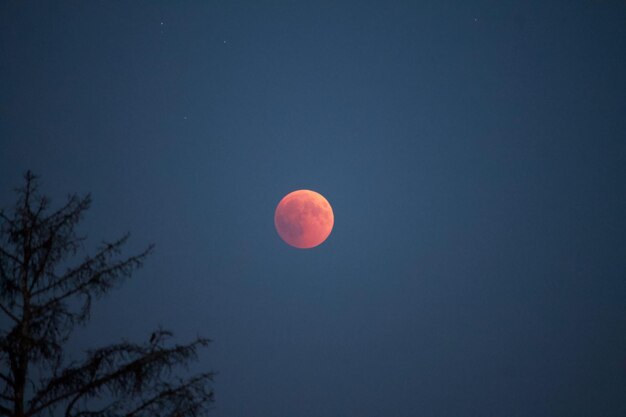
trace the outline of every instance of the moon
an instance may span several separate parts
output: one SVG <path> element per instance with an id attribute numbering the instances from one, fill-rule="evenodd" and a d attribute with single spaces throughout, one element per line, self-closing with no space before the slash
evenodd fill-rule
<path id="1" fill-rule="evenodd" d="M 324 242 L 331 233 L 334 223 L 334 216 L 332 208 L 328 201 L 320 194 L 314 191 L 302 189 L 287 194 L 278 204 L 275 211 L 274 221 L 276 229 L 279 235 L 287 244 L 300 249 L 307 249 L 315 247 Z"/>

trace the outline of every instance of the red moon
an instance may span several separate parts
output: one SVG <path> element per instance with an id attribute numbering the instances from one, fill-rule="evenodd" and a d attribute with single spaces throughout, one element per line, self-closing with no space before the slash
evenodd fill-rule
<path id="1" fill-rule="evenodd" d="M 274 219 L 276 229 L 281 238 L 288 244 L 294 247 L 302 249 L 312 248 L 319 245 L 327 239 L 331 232 L 334 224 L 334 215 L 331 207 L 327 200 L 319 193 L 309 190 L 298 190 L 288 194 L 281 200 L 276 208 Z"/>

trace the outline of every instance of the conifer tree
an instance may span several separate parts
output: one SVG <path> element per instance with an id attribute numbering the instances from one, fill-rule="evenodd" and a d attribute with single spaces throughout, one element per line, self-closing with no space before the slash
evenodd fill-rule
<path id="1" fill-rule="evenodd" d="M 119 342 L 87 351 L 83 358 L 70 360 L 63 352 L 69 337 L 75 327 L 88 323 L 92 302 L 129 278 L 152 251 L 152 247 L 132 256 L 122 256 L 122 250 L 128 239 L 128 235 L 102 245 L 94 254 L 83 254 L 83 237 L 76 233 L 76 226 L 90 205 L 90 196 L 71 195 L 61 207 L 51 211 L 49 199 L 39 193 L 37 179 L 30 171 L 24 175 L 25 184 L 17 190 L 17 200 L 12 210 L 0 212 L 0 315 L 4 315 L 0 329 L 0 416 L 19 417 L 53 416 L 59 417 L 176 417 L 205 415 L 213 401 L 212 372 L 181 376 L 177 373 L 195 359 L 198 349 L 205 347 L 209 341 L 202 337 L 185 344 L 174 344 L 170 332 L 157 328 L 144 343 Z"/>

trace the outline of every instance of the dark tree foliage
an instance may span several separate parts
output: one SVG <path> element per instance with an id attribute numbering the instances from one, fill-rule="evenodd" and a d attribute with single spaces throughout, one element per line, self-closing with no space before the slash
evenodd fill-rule
<path id="1" fill-rule="evenodd" d="M 197 350 L 209 344 L 207 339 L 199 338 L 188 344 L 172 344 L 170 332 L 158 329 L 145 343 L 136 344 L 125 341 L 89 351 L 81 361 L 69 361 L 64 356 L 64 346 L 74 328 L 88 321 L 92 300 L 103 295 L 129 277 L 142 264 L 152 248 L 131 257 L 121 257 L 121 250 L 128 236 L 103 245 L 95 254 L 82 257 L 74 266 L 68 267 L 81 251 L 84 238 L 76 234 L 75 227 L 90 204 L 90 197 L 70 196 L 63 206 L 54 211 L 49 210 L 49 200 L 38 193 L 36 176 L 27 171 L 24 186 L 17 190 L 17 203 L 10 213 L 0 212 L 0 311 L 6 316 L 1 323 L 9 323 L 0 329 L 0 416 L 23 417 L 39 416 L 92 417 L 176 417 L 205 415 L 213 399 L 210 372 L 184 377 L 176 377 L 175 370 L 185 367 L 196 358 Z"/>

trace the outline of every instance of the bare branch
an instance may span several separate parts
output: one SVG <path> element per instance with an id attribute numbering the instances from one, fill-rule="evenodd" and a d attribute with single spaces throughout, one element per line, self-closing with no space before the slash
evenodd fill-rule
<path id="1" fill-rule="evenodd" d="M 83 212 L 88 209 L 91 203 L 91 197 L 88 195 L 80 200 L 76 195 L 71 195 L 65 205 L 49 216 L 42 221 L 42 225 L 47 225 L 46 236 L 40 244 L 34 248 L 33 252 L 38 252 L 43 250 L 44 254 L 34 272 L 30 290 L 34 289 L 40 279 L 45 268 L 48 264 L 53 252 L 59 252 L 59 253 L 72 251 L 76 247 L 78 239 L 74 237 L 72 230 L 74 226 L 80 219 Z M 61 232 L 64 228 L 68 230 L 67 236 L 61 236 Z M 41 206 L 46 206 L 44 201 Z"/>
<path id="2" fill-rule="evenodd" d="M 141 266 L 145 257 L 152 251 L 152 245 L 148 249 L 136 256 L 131 257 L 100 270 L 95 270 L 91 271 L 88 269 L 78 272 L 85 275 L 86 281 L 80 282 L 80 277 L 76 278 L 79 282 L 75 283 L 73 287 L 59 295 L 54 297 L 43 304 L 34 308 L 35 314 L 39 314 L 57 304 L 73 296 L 81 294 L 90 298 L 92 293 L 98 295 L 105 292 L 115 284 L 114 278 L 129 276 L 133 270 Z"/>
<path id="3" fill-rule="evenodd" d="M 57 236 L 51 232 L 50 236 L 44 243 L 41 248 L 46 250 L 43 256 L 33 274 L 33 278 L 31 283 L 28 290 L 32 292 L 35 287 L 43 274 L 44 270 L 48 264 L 53 248 L 52 244 L 54 239 Z"/>
<path id="4" fill-rule="evenodd" d="M 5 250 L 4 248 L 0 247 L 0 255 L 6 256 L 6 257 L 10 259 L 14 262 L 19 265 L 23 265 L 23 261 L 14 255 Z"/>
<path id="5" fill-rule="evenodd" d="M 158 411 L 166 403 L 191 397 L 200 396 L 202 401 L 198 402 L 194 401 L 187 405 L 189 409 L 195 409 L 202 405 L 202 402 L 211 402 L 213 399 L 213 391 L 205 389 L 205 384 L 207 380 L 212 380 L 213 373 L 206 373 L 197 376 L 175 387 L 168 386 L 152 397 L 144 401 L 137 407 L 124 415 L 124 417 L 132 417 L 141 416 L 146 410 L 152 416 L 159 415 Z"/>
<path id="6" fill-rule="evenodd" d="M 82 274 L 95 273 L 96 267 L 99 265 L 105 265 L 108 259 L 120 250 L 121 246 L 128 240 L 129 236 L 128 233 L 114 242 L 106 244 L 94 257 L 87 257 L 85 261 L 68 271 L 62 276 L 45 287 L 37 290 L 33 292 L 33 296 L 37 296 L 58 288 L 62 288 Z M 146 256 L 152 248 L 152 246 L 145 251 L 143 253 L 129 259 Z"/>
<path id="7" fill-rule="evenodd" d="M 0 392 L 0 399 L 12 404 L 15 399 L 15 395 L 7 395 L 14 392 L 14 386 L 13 381 L 4 374 L 0 373 L 0 377 L 4 382 L 2 389 Z"/>
<path id="8" fill-rule="evenodd" d="M 208 344 L 209 340 L 200 338 L 187 345 L 177 345 L 171 348 L 165 348 L 153 345 L 143 346 L 124 343 L 101 349 L 91 353 L 87 360 L 82 365 L 66 369 L 62 375 L 51 380 L 43 389 L 36 393 L 30 404 L 31 408 L 24 416 L 30 416 L 61 402 L 70 400 L 74 403 L 80 398 L 92 396 L 101 389 L 106 388 L 113 392 L 141 392 L 147 382 L 160 375 L 174 366 L 182 364 L 195 357 L 197 348 Z M 136 357 L 129 361 L 125 359 L 129 357 Z"/>
<path id="9" fill-rule="evenodd" d="M 3 210 L 0 210 L 0 219 L 4 220 L 5 222 L 10 224 L 13 221 L 9 217 L 5 215 Z"/>
<path id="10" fill-rule="evenodd" d="M 19 323 L 20 321 L 17 317 L 10 312 L 10 310 L 1 303 L 0 304 L 0 310 L 1 310 L 16 323 Z"/>
<path id="11" fill-rule="evenodd" d="M 12 386 L 13 384 L 13 380 L 9 378 L 9 377 L 2 373 L 0 373 L 0 379 L 2 379 L 8 386 Z"/>

